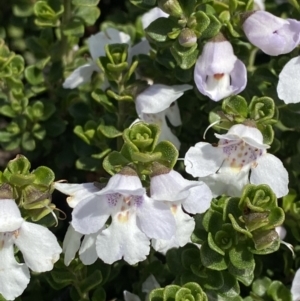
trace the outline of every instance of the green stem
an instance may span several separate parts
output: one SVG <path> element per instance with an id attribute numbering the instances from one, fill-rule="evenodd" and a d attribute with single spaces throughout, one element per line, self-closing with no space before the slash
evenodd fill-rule
<path id="1" fill-rule="evenodd" d="M 124 127 L 124 124 L 126 116 L 126 102 L 124 101 L 119 101 L 118 104 L 118 121 L 117 126 L 118 130 L 123 131 Z M 117 144 L 118 150 L 120 150 L 123 144 L 123 140 L 122 136 L 121 136 L 117 138 Z"/>

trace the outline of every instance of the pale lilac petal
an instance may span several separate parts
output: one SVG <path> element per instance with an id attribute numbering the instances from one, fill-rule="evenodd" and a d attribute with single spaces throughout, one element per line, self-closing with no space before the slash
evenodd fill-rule
<path id="1" fill-rule="evenodd" d="M 69 196 L 67 199 L 68 205 L 72 208 L 73 208 L 81 201 L 85 199 L 91 199 L 95 197 L 95 193 L 99 191 L 99 189 L 94 183 L 74 184 L 63 183 L 55 182 L 54 184 L 54 188 L 59 191 Z"/>
<path id="2" fill-rule="evenodd" d="M 293 301 L 298 301 L 300 298 L 300 269 L 297 270 L 292 283 L 291 290 Z"/>
<path id="3" fill-rule="evenodd" d="M 183 95 L 185 91 L 192 89 L 192 85 L 183 84 L 185 85 L 179 85 L 169 86 L 161 84 L 154 84 L 147 88 L 137 96 L 136 101 L 136 108 L 139 118 L 141 114 L 153 114 L 161 112 L 170 107 L 171 104 Z"/>
<path id="4" fill-rule="evenodd" d="M 242 124 L 236 124 L 238 125 L 233 125 L 226 134 L 215 134 L 215 135 L 218 139 L 237 140 L 242 140 L 248 144 L 254 147 L 256 147 L 260 149 L 266 149 L 270 147 L 269 145 L 265 144 L 263 144 L 263 136 L 261 132 L 256 128 L 248 126 L 246 126 Z"/>
<path id="5" fill-rule="evenodd" d="M 94 195 L 94 198 L 86 199 L 80 202 L 74 209 L 72 213 L 72 225 L 77 232 L 84 234 L 89 234 L 94 233 L 98 231 L 102 228 L 109 217 L 112 209 L 110 208 L 107 200 L 105 196 L 100 196 Z"/>
<path id="6" fill-rule="evenodd" d="M 213 197 L 221 196 L 223 194 L 234 197 L 238 197 L 241 196 L 242 191 L 245 185 L 249 184 L 248 176 L 249 172 L 248 168 L 243 169 L 238 172 L 234 172 L 234 171 L 227 167 L 224 172 L 221 171 L 225 170 L 221 168 L 219 173 L 214 174 L 206 177 L 200 178 L 204 183 L 208 185 L 212 192 Z"/>
<path id="7" fill-rule="evenodd" d="M 298 56 L 290 60 L 283 68 L 279 75 L 279 80 L 277 88 L 278 97 L 282 100 L 287 104 L 294 103 L 299 103 L 300 101 L 300 96 L 299 98 L 300 92 L 300 56 Z"/>
<path id="8" fill-rule="evenodd" d="M 159 18 L 163 17 L 167 18 L 169 15 L 161 10 L 160 8 L 156 7 L 150 10 L 146 13 L 142 15 L 141 19 L 142 23 L 144 29 L 148 27 L 152 22 Z"/>
<path id="9" fill-rule="evenodd" d="M 1 199 L 0 202 L 0 232 L 12 232 L 18 229 L 22 224 L 24 220 L 21 216 L 20 211 L 17 205 L 13 199 Z"/>
<path id="10" fill-rule="evenodd" d="M 75 257 L 76 254 L 80 247 L 81 241 L 81 239 L 83 235 L 75 231 L 75 229 L 71 226 L 73 225 L 69 225 L 66 234 L 64 238 L 63 245 L 64 261 L 65 265 L 68 266 Z"/>
<path id="11" fill-rule="evenodd" d="M 152 199 L 159 201 L 169 201 L 173 202 L 177 201 L 182 200 L 188 197 L 190 193 L 190 188 L 197 186 L 199 183 L 195 181 L 190 181 L 183 178 L 180 173 L 179 173 L 171 169 L 169 173 L 156 175 L 151 178 L 150 189 L 150 194 Z"/>
<path id="12" fill-rule="evenodd" d="M 172 105 L 167 109 L 166 108 L 165 113 L 168 119 L 173 126 L 178 126 L 182 125 L 181 116 L 180 117 L 180 112 L 177 101 L 173 102 L 175 103 L 170 104 Z"/>
<path id="13" fill-rule="evenodd" d="M 0 294 L 7 300 L 13 300 L 17 297 L 21 295 L 27 286 L 30 280 L 30 274 L 28 268 L 25 264 L 21 264 L 17 263 L 14 256 L 14 252 L 12 240 L 10 241 L 4 241 L 3 245 L 0 251 Z"/>
<path id="14" fill-rule="evenodd" d="M 229 73 L 233 70 L 235 62 L 236 62 L 237 58 L 234 54 L 232 46 L 228 41 L 224 40 L 225 41 L 211 41 L 206 43 L 201 54 L 196 62 L 195 69 L 197 69 L 197 73 L 199 73 L 203 76 L 207 75 L 212 76 L 216 74 L 223 74 Z"/>
<path id="15" fill-rule="evenodd" d="M 97 232 L 89 235 L 85 235 L 84 239 L 83 239 L 81 247 L 79 251 L 79 256 L 84 265 L 89 265 L 94 264 L 98 257 L 96 250 L 96 239 L 98 235 L 100 232 Z M 101 231 L 103 229 L 99 230 Z"/>
<path id="16" fill-rule="evenodd" d="M 291 52 L 299 43 L 300 29 L 300 22 L 291 19 L 285 20 L 277 17 L 265 11 L 256 11 L 247 18 L 243 24 L 243 29 L 247 37 L 251 43 L 259 48 L 267 54 L 275 56 Z"/>
<path id="17" fill-rule="evenodd" d="M 235 63 L 234 67 L 231 73 L 230 72 L 231 84 L 232 94 L 234 94 L 234 95 L 238 94 L 244 90 L 247 84 L 247 70 L 245 65 L 241 60 L 237 59 Z"/>
<path id="18" fill-rule="evenodd" d="M 68 89 L 73 89 L 77 87 L 82 84 L 87 83 L 91 81 L 91 77 L 94 71 L 95 72 L 100 72 L 100 70 L 94 62 L 90 62 L 75 69 L 65 80 L 63 84 L 63 88 Z"/>
<path id="19" fill-rule="evenodd" d="M 15 241 L 16 246 L 19 248 L 23 255 L 24 260 L 27 266 L 32 270 L 36 272 L 43 272 L 52 270 L 54 264 L 59 258 L 62 250 L 58 243 L 55 235 L 48 229 L 40 225 L 27 222 L 24 222 L 19 230 L 18 236 Z"/>
<path id="20" fill-rule="evenodd" d="M 186 168 L 186 172 L 190 174 L 194 177 L 204 177 L 215 173 L 221 166 L 223 162 L 224 158 L 222 149 L 217 147 L 213 147 L 210 143 L 200 142 L 195 145 L 196 146 L 190 148 L 187 152 L 185 156 L 184 163 Z"/>
<path id="21" fill-rule="evenodd" d="M 113 28 L 109 28 L 104 31 L 100 32 L 95 35 L 91 35 L 87 40 L 88 46 L 92 57 L 94 61 L 100 57 L 101 56 L 105 56 L 105 45 L 110 44 L 126 43 L 130 43 L 130 37 L 127 33 L 121 32 Z"/>
<path id="22" fill-rule="evenodd" d="M 131 292 L 125 290 L 123 293 L 124 299 L 126 301 L 140 301 L 142 300 L 138 297 L 140 296 L 134 295 L 136 294 L 130 293 Z"/>
<path id="23" fill-rule="evenodd" d="M 247 81 L 247 73 L 245 65 L 234 55 L 232 46 L 227 40 L 223 40 L 221 41 L 211 41 L 205 44 L 203 50 L 196 63 L 194 71 L 194 80 L 198 89 L 202 94 L 207 96 L 214 101 L 218 101 L 232 94 L 237 94 L 245 88 Z"/>
<path id="24" fill-rule="evenodd" d="M 155 250 L 164 254 L 171 248 L 176 248 L 181 247 L 185 245 L 192 240 L 189 239 L 195 227 L 195 223 L 194 219 L 182 211 L 181 207 L 178 203 L 178 205 L 172 205 L 172 210 L 174 217 L 176 221 L 176 234 L 168 240 L 156 239 L 152 239 L 152 245 Z"/>
<path id="25" fill-rule="evenodd" d="M 99 234 L 97 238 L 96 244 L 96 248 L 99 258 L 103 260 L 106 264 L 111 264 L 118 260 L 122 258 L 127 262 L 132 265 L 137 263 L 137 262 L 145 260 L 150 251 L 149 240 L 145 234 L 139 230 L 139 229 L 136 225 L 136 220 L 135 216 L 131 216 L 126 220 L 124 220 L 123 215 L 120 219 L 119 214 L 113 217 L 111 225 L 106 229 Z"/>
<path id="26" fill-rule="evenodd" d="M 198 184 L 197 185 L 189 189 L 190 194 L 188 196 L 183 202 L 182 205 L 186 212 L 191 213 L 191 214 L 204 213 L 210 206 L 212 199 L 212 193 L 209 187 L 204 183 L 200 181 L 198 182 L 194 182 Z"/>
<path id="27" fill-rule="evenodd" d="M 145 188 L 143 188 L 140 180 L 138 176 L 134 175 L 115 174 L 115 175 L 110 178 L 105 188 L 104 188 L 97 194 L 99 195 L 103 195 L 115 193 L 125 194 L 136 195 L 143 195 L 145 191 Z"/>
<path id="28" fill-rule="evenodd" d="M 175 220 L 170 210 L 169 206 L 161 202 L 155 202 L 153 199 L 149 198 L 145 194 L 143 204 L 137 208 L 137 224 L 140 229 L 150 238 L 156 238 L 167 239 L 173 236 L 176 230 Z"/>
<path id="29" fill-rule="evenodd" d="M 278 158 L 271 154 L 266 154 L 258 158 L 255 165 L 251 169 L 250 182 L 257 185 L 261 184 L 265 184 L 269 185 L 277 197 L 277 198 L 282 197 L 288 194 L 288 182 L 289 184 L 288 174 L 282 163 Z"/>

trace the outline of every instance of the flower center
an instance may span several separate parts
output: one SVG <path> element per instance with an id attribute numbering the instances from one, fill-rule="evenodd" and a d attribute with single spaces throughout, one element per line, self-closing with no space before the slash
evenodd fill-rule
<path id="1" fill-rule="evenodd" d="M 263 150 L 246 144 L 243 140 L 235 141 L 225 139 L 221 139 L 219 142 L 218 146 L 223 148 L 223 153 L 225 157 L 225 159 L 231 168 L 237 169 L 238 171 L 244 167 L 252 163 L 255 163 L 258 158 L 262 155 L 263 155 Z"/>

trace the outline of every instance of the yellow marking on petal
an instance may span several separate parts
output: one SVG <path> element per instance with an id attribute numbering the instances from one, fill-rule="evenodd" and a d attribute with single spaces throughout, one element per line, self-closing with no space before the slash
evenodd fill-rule
<path id="1" fill-rule="evenodd" d="M 14 231 L 13 234 L 15 238 L 18 238 L 19 234 L 19 230 L 18 229 Z"/>
<path id="2" fill-rule="evenodd" d="M 237 156 L 240 158 L 243 156 L 242 152 L 241 154 L 240 152 Z"/>
<path id="3" fill-rule="evenodd" d="M 255 168 L 259 165 L 258 164 L 257 162 L 253 162 L 252 165 L 253 168 Z"/>
<path id="4" fill-rule="evenodd" d="M 176 205 L 172 205 L 171 207 L 171 211 L 173 215 L 175 215 L 177 211 L 177 207 L 179 206 Z"/>
<path id="5" fill-rule="evenodd" d="M 214 79 L 219 80 L 221 80 L 223 78 L 224 74 L 225 73 L 221 73 L 219 74 L 215 74 L 213 75 Z"/>
<path id="6" fill-rule="evenodd" d="M 4 240 L 3 240 L 1 241 L 0 242 L 0 249 L 1 251 L 4 245 Z"/>
<path id="7" fill-rule="evenodd" d="M 129 211 L 125 211 L 127 212 L 122 212 L 118 214 L 118 218 L 117 216 L 119 222 L 124 223 L 126 223 L 129 219 Z"/>

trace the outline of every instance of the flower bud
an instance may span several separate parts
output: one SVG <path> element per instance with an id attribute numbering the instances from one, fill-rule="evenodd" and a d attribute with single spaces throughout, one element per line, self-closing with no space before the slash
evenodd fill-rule
<path id="1" fill-rule="evenodd" d="M 174 17 L 180 18 L 183 14 L 183 11 L 178 1 L 176 0 L 158 0 L 158 7 L 160 8 L 166 13 Z"/>
<path id="2" fill-rule="evenodd" d="M 197 37 L 195 33 L 190 29 L 188 28 L 186 28 L 182 30 L 178 38 L 178 41 L 181 46 L 189 48 L 197 43 Z"/>

